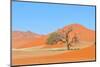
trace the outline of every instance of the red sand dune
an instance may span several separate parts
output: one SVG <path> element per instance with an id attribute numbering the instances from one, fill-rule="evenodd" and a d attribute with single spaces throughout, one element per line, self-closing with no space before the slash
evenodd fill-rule
<path id="1" fill-rule="evenodd" d="M 76 33 L 78 37 L 79 37 L 80 41 L 86 42 L 84 44 L 80 43 L 79 46 L 78 44 L 79 50 L 63 50 L 62 52 L 60 51 L 50 51 L 51 48 L 60 48 L 64 47 L 63 43 L 61 42 L 58 43 L 54 45 L 50 45 L 46 44 L 46 39 L 48 38 L 49 34 L 45 35 L 40 35 L 35 33 L 29 32 L 22 32 L 18 31 L 12 32 L 13 36 L 12 37 L 12 46 L 14 50 L 12 52 L 12 65 L 20 65 L 35 64 L 53 63 L 66 62 L 82 61 L 89 61 L 96 60 L 95 57 L 95 31 L 90 30 L 81 25 L 77 24 L 73 24 L 66 26 L 63 28 L 56 31 L 62 33 L 65 31 L 63 30 L 69 30 L 67 29 L 71 28 L 74 30 L 70 33 L 70 37 L 73 37 Z M 41 46 L 43 47 L 40 48 L 40 46 Z M 76 47 L 78 46 L 76 45 L 75 45 Z M 35 46 L 36 48 L 34 48 Z M 39 48 L 37 48 L 38 46 Z M 85 48 L 82 48 L 83 47 Z"/>
<path id="2" fill-rule="evenodd" d="M 29 32 L 25 32 L 16 31 L 12 32 L 12 47 L 15 48 L 26 48 L 35 46 L 39 46 L 43 44 L 43 39 L 44 41 L 45 37 L 44 35 L 40 35 L 35 33 Z M 41 42 L 41 40 L 42 40 L 42 41 Z"/>
<path id="3" fill-rule="evenodd" d="M 95 43 L 95 31 L 93 31 L 89 29 L 88 29 L 83 26 L 79 24 L 73 24 L 66 26 L 63 28 L 58 30 L 58 32 L 63 33 L 65 29 L 66 30 L 67 30 L 71 28 L 74 30 L 70 33 L 70 38 L 71 38 L 76 34 L 78 37 L 80 41 L 93 42 Z M 64 44 L 60 42 L 54 45 L 47 45 L 44 47 L 52 47 L 50 48 L 55 47 L 63 47 L 65 46 L 60 44 Z M 83 44 L 83 46 L 84 46 L 84 45 Z"/>
<path id="4" fill-rule="evenodd" d="M 71 32 L 71 36 L 73 36 L 75 33 L 79 36 L 80 40 L 89 41 L 94 41 L 95 39 L 95 31 L 88 29 L 83 26 L 79 24 L 73 24 L 66 26 L 58 31 L 63 32 L 64 30 L 68 30 L 68 29 L 72 28 L 73 32 Z"/>
<path id="5" fill-rule="evenodd" d="M 40 35 L 35 33 L 29 32 L 24 32 L 16 31 L 11 34 L 13 34 L 12 39 L 12 47 L 15 48 L 27 48 L 35 46 L 40 46 L 45 45 L 46 47 L 51 45 L 46 45 L 46 40 L 48 36 L 49 35 Z M 95 41 L 95 32 L 86 28 L 81 25 L 77 24 L 72 24 L 68 26 L 66 26 L 63 28 L 58 30 L 58 32 L 63 32 L 63 30 L 68 30 L 71 26 L 73 28 L 73 32 L 71 32 L 70 36 L 72 36 L 76 33 L 78 36 L 80 40 L 85 41 Z M 59 47 L 63 45 L 57 44 L 57 46 L 55 45 L 52 47 L 57 47 L 58 46 Z"/>

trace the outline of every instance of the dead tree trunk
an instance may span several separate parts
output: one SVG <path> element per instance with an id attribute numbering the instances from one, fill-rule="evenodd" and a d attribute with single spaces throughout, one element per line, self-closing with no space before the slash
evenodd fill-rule
<path id="1" fill-rule="evenodd" d="M 67 46 L 67 49 L 70 50 L 70 42 Z"/>

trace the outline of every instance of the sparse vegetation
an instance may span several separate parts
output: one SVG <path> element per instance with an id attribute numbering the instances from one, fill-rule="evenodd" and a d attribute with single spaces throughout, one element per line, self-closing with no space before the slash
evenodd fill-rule
<path id="1" fill-rule="evenodd" d="M 58 40 L 59 42 L 60 37 L 59 39 L 60 35 L 56 32 L 54 32 L 50 34 L 47 40 L 47 44 L 51 44 L 50 45 L 57 43 Z"/>
<path id="2" fill-rule="evenodd" d="M 63 33 L 55 32 L 51 33 L 48 38 L 47 40 L 47 44 L 51 44 L 51 45 L 55 44 L 60 41 L 64 43 L 68 50 L 70 50 L 70 49 L 72 45 L 72 43 L 78 43 L 79 41 L 78 36 L 77 38 L 76 33 L 73 38 L 72 36 L 72 40 L 69 35 L 70 35 L 70 33 L 74 30 L 71 28 L 67 29 L 69 30 L 64 30 Z"/>

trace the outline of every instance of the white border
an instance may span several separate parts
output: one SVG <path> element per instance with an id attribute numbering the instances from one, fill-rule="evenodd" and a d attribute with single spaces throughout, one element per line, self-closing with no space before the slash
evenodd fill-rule
<path id="1" fill-rule="evenodd" d="M 60 3 L 64 3 L 77 4 L 84 4 L 93 5 L 97 2 L 94 0 L 17 0 L 20 1 L 34 1 L 47 2 L 51 2 Z"/>
<path id="2" fill-rule="evenodd" d="M 9 67 L 10 61 L 10 57 L 9 59 L 10 55 L 10 0 L 0 0 L 0 67 Z"/>

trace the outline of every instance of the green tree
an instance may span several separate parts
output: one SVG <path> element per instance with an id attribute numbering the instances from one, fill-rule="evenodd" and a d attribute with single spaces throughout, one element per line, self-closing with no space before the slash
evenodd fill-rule
<path id="1" fill-rule="evenodd" d="M 61 35 L 56 32 L 54 32 L 50 34 L 47 40 L 47 44 L 51 44 L 49 45 L 55 44 L 59 41 L 60 41 L 61 38 L 59 38 L 60 36 Z"/>
<path id="2" fill-rule="evenodd" d="M 70 50 L 72 43 L 74 43 L 78 42 L 78 40 L 76 36 L 73 37 L 71 41 L 70 38 L 69 34 L 74 30 L 71 28 L 67 29 L 69 30 L 64 30 L 63 33 L 54 32 L 50 34 L 47 40 L 47 44 L 52 44 L 50 45 L 55 44 L 60 41 L 62 41 L 64 43 L 68 50 Z"/>

